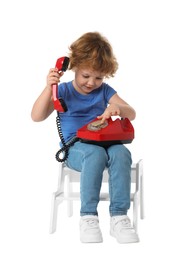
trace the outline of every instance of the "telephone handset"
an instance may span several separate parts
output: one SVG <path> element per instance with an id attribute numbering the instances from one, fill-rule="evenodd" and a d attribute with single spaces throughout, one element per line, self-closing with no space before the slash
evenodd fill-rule
<path id="1" fill-rule="evenodd" d="M 57 97 L 58 93 L 58 84 L 53 84 L 52 87 L 53 101 L 55 110 L 59 111 L 60 112 L 66 112 L 68 110 L 66 105 L 64 101 L 61 97 Z M 62 57 L 58 59 L 57 60 L 55 67 L 56 69 L 57 67 L 58 71 L 66 71 L 68 67 L 69 62 L 69 58 L 65 56 L 63 57 Z"/>
<path id="2" fill-rule="evenodd" d="M 76 137 L 71 141 L 67 144 L 66 143 L 63 136 L 61 128 L 60 119 L 60 112 L 67 112 L 68 109 L 64 100 L 60 97 L 58 97 L 58 84 L 53 84 L 52 87 L 52 95 L 53 97 L 54 109 L 58 111 L 57 112 L 56 122 L 59 135 L 61 141 L 63 146 L 56 154 L 56 156 L 55 156 L 57 161 L 62 162 L 66 160 L 68 156 L 68 151 L 70 146 L 79 139 Z M 63 71 L 63 72 L 67 70 L 69 63 L 69 58 L 65 56 L 64 57 L 58 58 L 56 62 L 55 68 L 59 69 L 57 70 L 59 71 Z M 61 158 L 60 159 L 60 154 L 63 154 L 63 157 Z"/>

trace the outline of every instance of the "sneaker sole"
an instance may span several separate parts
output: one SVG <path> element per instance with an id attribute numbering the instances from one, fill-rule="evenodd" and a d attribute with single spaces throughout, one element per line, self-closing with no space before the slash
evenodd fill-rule
<path id="1" fill-rule="evenodd" d="M 110 231 L 110 234 L 111 236 L 116 238 L 118 242 L 122 244 L 129 243 L 135 243 L 139 242 L 139 238 L 138 237 L 134 238 L 129 238 L 131 239 L 127 238 L 123 238 L 123 239 L 119 237 L 116 235 L 114 235 L 116 234 Z"/>
<path id="2" fill-rule="evenodd" d="M 97 238 L 99 237 L 88 236 L 84 238 L 80 238 L 80 241 L 83 243 L 102 243 L 103 242 L 103 238 L 101 237 Z"/>

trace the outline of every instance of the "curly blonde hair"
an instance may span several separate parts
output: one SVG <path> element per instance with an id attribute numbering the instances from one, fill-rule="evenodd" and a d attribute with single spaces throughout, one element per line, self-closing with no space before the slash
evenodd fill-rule
<path id="1" fill-rule="evenodd" d="M 98 32 L 89 32 L 84 34 L 74 42 L 73 42 L 69 48 L 70 51 L 69 56 L 70 59 L 69 68 L 71 70 L 78 68 L 82 69 L 87 68 L 97 71 L 99 71 L 105 75 L 105 77 L 110 78 L 108 77 L 113 77 L 116 72 L 118 68 L 118 64 L 115 56 L 114 56 L 112 48 L 110 44 L 107 39 Z"/>

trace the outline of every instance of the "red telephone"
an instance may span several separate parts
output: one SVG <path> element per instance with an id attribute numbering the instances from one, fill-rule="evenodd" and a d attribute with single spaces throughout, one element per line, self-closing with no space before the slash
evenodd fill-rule
<path id="1" fill-rule="evenodd" d="M 53 101 L 55 110 L 59 111 L 60 112 L 66 112 L 68 110 L 66 105 L 64 101 L 61 97 L 57 98 L 58 88 L 58 84 L 53 84 L 52 87 Z M 65 56 L 63 57 L 62 57 L 58 59 L 57 60 L 55 67 L 56 69 L 57 67 L 58 71 L 66 71 L 68 67 L 69 62 L 69 58 Z"/>
<path id="2" fill-rule="evenodd" d="M 134 130 L 133 126 L 128 118 L 121 119 L 117 118 L 114 122 L 111 118 L 102 123 L 101 124 L 101 120 L 96 119 L 94 120 L 90 123 L 84 126 L 77 131 L 77 136 L 81 142 L 83 142 L 95 144 L 103 146 L 108 146 L 114 144 L 127 143 L 131 143 L 134 138 Z"/>
<path id="3" fill-rule="evenodd" d="M 101 123 L 101 120 L 96 119 L 84 126 L 78 130 L 76 135 L 74 138 L 73 137 L 67 145 L 64 140 L 59 122 L 58 115 L 57 117 L 57 126 L 61 141 L 62 141 L 63 146 L 56 154 L 56 160 L 60 162 L 62 162 L 66 160 L 68 156 L 68 151 L 71 145 L 78 141 L 82 141 L 81 142 L 93 144 L 101 146 L 105 148 L 111 146 L 109 145 L 118 144 L 124 144 L 131 143 L 134 138 L 134 130 L 133 126 L 128 118 L 121 119 L 117 118 L 114 122 L 111 118 L 106 121 L 103 123 Z M 60 154 L 63 154 L 63 157 L 61 158 Z"/>

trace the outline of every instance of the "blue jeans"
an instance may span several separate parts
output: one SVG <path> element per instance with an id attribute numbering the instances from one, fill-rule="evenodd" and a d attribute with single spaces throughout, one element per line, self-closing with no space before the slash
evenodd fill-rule
<path id="1" fill-rule="evenodd" d="M 99 202 L 100 188 L 101 190 L 103 172 L 106 166 L 108 168 L 109 178 L 109 189 L 110 203 L 109 210 L 110 216 L 122 215 L 126 215 L 128 210 L 130 207 L 130 199 L 131 177 L 131 165 L 132 161 L 130 152 L 124 145 L 120 144 L 113 145 L 106 149 L 102 147 L 95 145 L 83 143 L 78 140 L 69 150 L 69 154 L 66 163 L 68 167 L 80 172 L 80 191 L 81 207 L 80 214 L 81 216 L 88 215 L 98 215 L 97 208 Z"/>

